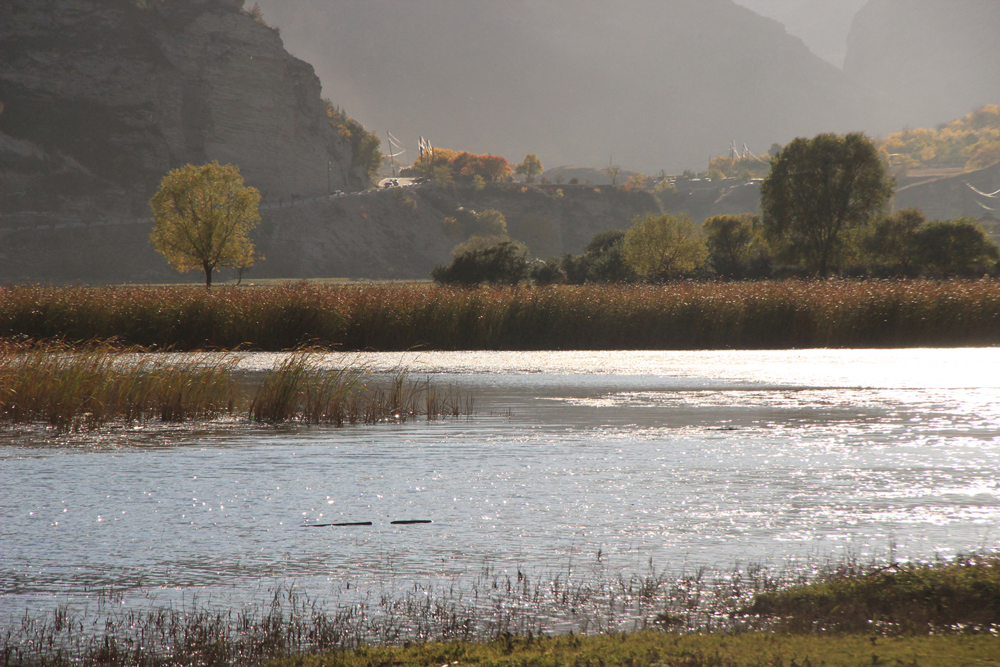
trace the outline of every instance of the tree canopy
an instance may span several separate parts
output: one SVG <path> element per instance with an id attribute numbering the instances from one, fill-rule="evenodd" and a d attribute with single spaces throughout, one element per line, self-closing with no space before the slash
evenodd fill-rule
<path id="1" fill-rule="evenodd" d="M 417 172 L 433 178 L 439 179 L 444 169 L 448 171 L 452 179 L 458 179 L 464 182 L 472 183 L 477 176 L 488 182 L 492 182 L 500 180 L 511 173 L 511 167 L 507 160 L 501 156 L 486 154 L 477 155 L 464 151 L 458 151 L 440 148 L 434 148 L 432 152 L 426 152 L 414 163 L 413 167 Z"/>
<path id="2" fill-rule="evenodd" d="M 756 238 L 754 227 L 756 220 L 751 214 L 741 215 L 719 215 L 706 219 L 703 226 L 712 267 L 716 274 L 728 278 L 742 278 L 747 274 Z"/>
<path id="3" fill-rule="evenodd" d="M 518 175 L 523 175 L 527 177 L 528 182 L 532 182 L 535 176 L 543 172 L 543 166 L 539 158 L 534 154 L 529 154 L 524 158 L 523 162 L 516 167 L 515 172 Z"/>
<path id="4" fill-rule="evenodd" d="M 905 130 L 890 135 L 878 144 L 891 159 L 893 166 L 909 168 L 953 166 L 963 166 L 967 170 L 979 169 L 1000 162 L 1000 106 L 994 104 L 977 109 L 966 116 L 934 129 L 921 128 Z"/>
<path id="5" fill-rule="evenodd" d="M 245 186 L 237 166 L 212 163 L 199 166 L 189 165 L 170 171 L 162 180 L 159 190 L 150 202 L 155 222 L 150 240 L 156 250 L 165 256 L 169 263 L 180 272 L 200 269 L 205 272 L 206 288 L 211 286 L 213 270 L 221 266 L 243 269 L 255 263 L 254 247 L 248 236 L 249 231 L 255 227 L 260 218 L 258 210 L 260 195 L 256 188 Z"/>
<path id="6" fill-rule="evenodd" d="M 630 229 L 626 232 L 623 243 L 624 256 L 629 266 L 639 275 L 656 280 L 679 277 L 693 272 L 702 267 L 707 257 L 707 250 L 700 231 L 687 215 L 666 213 L 658 215 L 651 213 L 635 218 Z"/>
<path id="7" fill-rule="evenodd" d="M 761 185 L 761 204 L 763 228 L 769 244 L 776 250 L 779 258 L 792 263 L 800 263 L 811 272 L 824 277 L 841 260 L 853 234 L 863 228 L 884 209 L 893 192 L 894 181 L 889 175 L 874 143 L 860 132 L 844 136 L 821 134 L 810 140 L 802 138 L 794 140 L 774 158 L 770 174 Z"/>

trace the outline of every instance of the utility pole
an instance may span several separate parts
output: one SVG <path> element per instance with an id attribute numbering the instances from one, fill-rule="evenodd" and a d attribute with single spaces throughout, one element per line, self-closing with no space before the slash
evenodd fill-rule
<path id="1" fill-rule="evenodd" d="M 387 129 L 387 137 L 389 148 L 389 152 L 391 167 L 392 177 L 395 178 L 396 174 L 393 151 L 394 149 L 393 145 L 392 136 Z"/>

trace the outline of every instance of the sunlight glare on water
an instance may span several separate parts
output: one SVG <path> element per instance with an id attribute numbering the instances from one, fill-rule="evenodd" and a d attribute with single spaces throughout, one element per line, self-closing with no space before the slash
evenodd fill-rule
<path id="1" fill-rule="evenodd" d="M 551 571 L 593 564 L 632 573 L 652 563 L 659 569 L 723 568 L 738 562 L 885 554 L 892 547 L 900 557 L 925 558 L 1000 546 L 1000 349 L 755 352 L 637 352 L 333 354 L 322 359 L 326 369 L 360 362 L 375 374 L 407 368 L 412 376 L 475 399 L 476 417 L 356 428 L 230 425 L 145 429 L 109 437 L 61 436 L 54 447 L 29 434 L 9 434 L 0 452 L 0 619 L 68 601 L 86 602 L 98 588 L 116 586 L 162 601 L 255 599 L 271 586 L 291 581 L 318 599 L 349 584 L 356 590 L 396 589 L 414 581 L 460 582 L 485 566 Z M 242 354 L 239 366 L 250 374 L 273 367 L 284 355 Z M 307 525 L 361 521 L 372 526 L 311 528 Z M 391 520 L 431 520 L 431 524 L 397 526 Z"/>

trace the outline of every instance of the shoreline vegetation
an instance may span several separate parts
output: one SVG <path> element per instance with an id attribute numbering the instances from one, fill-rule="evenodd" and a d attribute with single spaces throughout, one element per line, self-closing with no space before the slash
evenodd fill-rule
<path id="1" fill-rule="evenodd" d="M 197 422 L 226 419 L 258 424 L 274 424 L 292 421 L 340 426 L 389 422 L 398 423 L 422 417 L 429 420 L 472 413 L 472 401 L 438 391 L 429 381 L 410 380 L 402 369 L 386 379 L 375 377 L 361 367 L 348 367 L 333 371 L 320 371 L 316 355 L 308 351 L 295 352 L 255 382 L 239 370 L 236 356 L 192 354 L 182 359 L 169 359 L 135 350 L 117 350 L 105 347 L 77 351 L 61 345 L 0 344 L 0 425 L 45 425 L 63 432 L 93 430 L 107 425 Z"/>
<path id="2" fill-rule="evenodd" d="M 467 350 L 679 350 L 991 346 L 1000 344 L 1000 280 L 938 280 L 797 280 L 746 282 L 675 282 L 662 285 L 618 286 L 481 287 L 473 289 L 420 285 L 316 286 L 302 283 L 276 287 L 201 289 L 190 287 L 65 287 L 19 286 L 0 288 L 0 340 L 29 342 L 46 341 L 77 347 L 102 343 L 159 350 L 294 350 L 307 346 L 344 351 Z"/>
<path id="3" fill-rule="evenodd" d="M 395 593 L 356 596 L 329 606 L 308 599 L 291 588 L 281 587 L 256 606 L 219 609 L 132 608 L 125 604 L 125 590 L 105 591 L 82 610 L 65 605 L 47 613 L 14 619 L 0 635 L 0 664 L 4 667 L 103 665 L 238 667 L 266 664 L 276 667 L 428 667 L 579 666 L 678 667 L 910 665 L 920 667 L 992 664 L 1000 653 L 999 556 L 982 554 L 921 564 L 849 561 L 815 568 L 809 574 L 775 573 L 759 566 L 675 576 L 654 572 L 629 576 L 607 572 L 598 564 L 551 574 L 500 571 L 487 567 L 472 581 L 435 588 L 424 583 Z"/>

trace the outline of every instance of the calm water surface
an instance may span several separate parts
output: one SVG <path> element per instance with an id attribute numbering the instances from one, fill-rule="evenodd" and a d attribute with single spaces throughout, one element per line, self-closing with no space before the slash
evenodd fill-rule
<path id="1" fill-rule="evenodd" d="M 350 359 L 382 372 L 404 364 L 418 377 L 476 399 L 477 416 L 467 419 L 352 428 L 284 427 L 151 428 L 101 437 L 64 438 L 53 448 L 34 435 L 8 434 L 0 445 L 0 626 L 16 615 L 91 599 L 95 591 L 112 587 L 127 591 L 136 604 L 257 600 L 276 585 L 292 583 L 319 600 L 336 591 L 397 589 L 418 582 L 460 583 L 488 566 L 544 572 L 595 566 L 626 572 L 724 567 L 740 562 L 887 554 L 919 559 L 1000 545 L 1000 349 L 683 353 L 452 353 L 333 355 L 325 360 L 332 369 Z M 247 354 L 240 363 L 248 370 L 271 368 L 282 355 Z M 372 521 L 373 526 L 310 528 L 309 524 Z M 432 524 L 397 526 L 391 520 L 431 520 Z"/>

